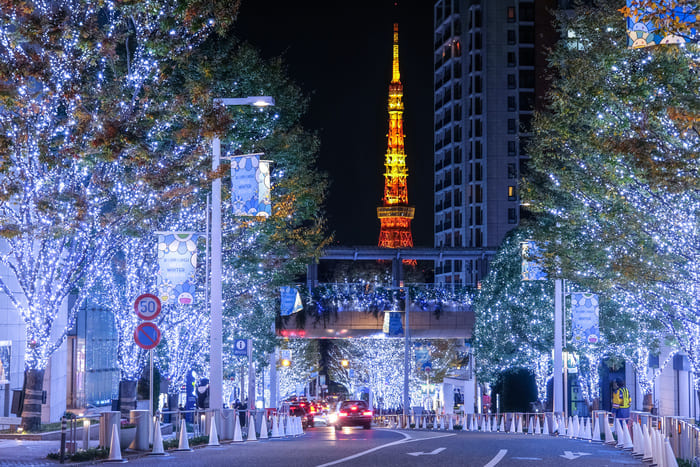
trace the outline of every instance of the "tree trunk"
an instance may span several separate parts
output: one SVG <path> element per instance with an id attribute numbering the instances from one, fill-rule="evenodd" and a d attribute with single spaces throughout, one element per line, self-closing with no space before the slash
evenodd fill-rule
<path id="1" fill-rule="evenodd" d="M 119 384 L 119 409 L 121 412 L 123 417 L 130 417 L 130 410 L 136 410 L 137 406 L 137 381 L 122 380 Z"/>
<path id="2" fill-rule="evenodd" d="M 653 403 L 652 395 L 653 394 L 649 393 L 644 395 L 643 400 L 643 411 L 648 412 L 652 412 L 654 406 Z"/>
<path id="3" fill-rule="evenodd" d="M 24 431 L 38 431 L 41 424 L 41 411 L 43 387 L 44 370 L 32 369 L 27 369 L 24 375 L 23 400 L 23 404 L 21 413 L 22 421 L 21 425 Z"/>

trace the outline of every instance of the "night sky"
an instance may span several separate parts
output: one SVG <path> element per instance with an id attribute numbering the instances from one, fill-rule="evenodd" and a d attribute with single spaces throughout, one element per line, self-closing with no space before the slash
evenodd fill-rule
<path id="1" fill-rule="evenodd" d="M 415 246 L 433 246 L 433 212 L 433 142 L 432 1 L 415 0 L 395 6 L 393 0 L 357 1 L 336 1 L 244 0 L 236 22 L 237 35 L 259 49 L 264 57 L 283 56 L 289 75 L 311 98 L 310 107 L 303 123 L 308 130 L 317 131 L 321 141 L 319 168 L 330 175 L 331 183 L 326 205 L 330 231 L 335 232 L 335 243 L 341 245 L 377 245 L 380 224 L 375 214 L 383 195 L 384 156 L 387 148 L 388 115 L 387 111 L 388 87 L 391 77 L 393 22 L 399 22 L 399 49 L 401 80 L 404 87 L 404 118 L 408 172 L 409 203 L 417 207 L 412 229 Z"/>

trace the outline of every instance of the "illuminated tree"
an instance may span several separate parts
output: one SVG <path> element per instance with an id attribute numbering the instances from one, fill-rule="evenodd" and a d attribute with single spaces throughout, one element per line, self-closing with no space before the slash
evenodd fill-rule
<path id="1" fill-rule="evenodd" d="M 0 146 L 2 150 L 0 223 L 5 244 L 3 263 L 14 275 L 22 296 L 13 296 L 7 283 L 0 286 L 24 318 L 27 336 L 24 428 L 33 429 L 39 424 L 39 404 L 36 394 L 41 394 L 43 372 L 49 357 L 65 340 L 65 330 L 54 326 L 69 293 L 78 292 L 67 313 L 69 325 L 98 275 L 96 264 L 105 264 L 120 245 L 115 236 L 160 210 L 167 209 L 206 180 L 201 133 L 187 139 L 181 130 L 196 125 L 206 131 L 217 112 L 210 101 L 194 109 L 185 89 L 173 87 L 169 80 L 177 62 L 185 61 L 193 48 L 216 28 L 225 29 L 235 15 L 237 2 L 204 2 L 198 1 L 172 2 L 78 2 L 64 1 L 5 4 L 0 12 L 0 80 L 2 87 Z M 221 118 L 216 122 L 227 127 L 231 119 Z"/>
<path id="2" fill-rule="evenodd" d="M 511 368 L 521 367 L 530 370 L 536 377 L 539 397 L 544 396 L 550 367 L 547 361 L 551 359 L 553 344 L 553 287 L 551 281 L 523 281 L 521 273 L 522 268 L 521 243 L 529 238 L 526 231 L 514 230 L 505 238 L 498 252 L 491 262 L 489 275 L 482 281 L 482 287 L 474 301 L 475 320 L 474 341 L 473 345 L 477 364 L 477 373 L 481 379 L 494 383 L 500 373 Z"/>
<path id="3" fill-rule="evenodd" d="M 697 298 L 700 233 L 698 229 L 700 202 L 697 157 L 700 147 L 698 124 L 700 112 L 698 62 L 699 55 L 696 44 L 628 49 L 624 18 L 617 10 L 623 2 L 610 2 L 597 8 L 578 8 L 575 15 L 559 18 L 561 30 L 568 32 L 550 57 L 553 80 L 547 110 L 535 117 L 533 144 L 528 148 L 532 157 L 524 197 L 539 216 L 538 239 L 547 243 L 546 260 L 550 271 L 607 294 L 628 306 L 621 312 L 633 314 L 632 319 L 656 319 L 679 348 L 689 355 L 697 389 L 700 382 L 700 310 Z M 649 337 L 662 340 L 661 333 Z"/>

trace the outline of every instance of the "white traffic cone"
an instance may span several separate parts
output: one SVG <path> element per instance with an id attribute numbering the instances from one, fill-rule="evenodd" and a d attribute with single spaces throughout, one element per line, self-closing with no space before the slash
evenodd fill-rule
<path id="1" fill-rule="evenodd" d="M 542 434 L 542 432 L 539 417 L 540 416 L 536 415 L 534 417 L 534 434 L 537 435 Z"/>
<path id="2" fill-rule="evenodd" d="M 517 433 L 521 433 L 523 432 L 522 427 L 523 423 L 522 422 L 522 417 L 518 415 L 516 423 L 516 428 L 515 432 Z"/>
<path id="3" fill-rule="evenodd" d="M 208 446 L 220 446 L 216 424 L 216 418 L 214 415 L 211 419 L 210 426 L 210 431 L 209 435 Z"/>
<path id="4" fill-rule="evenodd" d="M 449 417 L 448 425 L 448 429 L 449 431 L 453 431 L 454 429 L 453 419 L 451 415 Z"/>
<path id="5" fill-rule="evenodd" d="M 268 439 L 268 433 L 267 422 L 266 418 L 267 418 L 265 413 L 264 412 L 262 418 L 261 422 L 260 433 L 259 439 Z"/>
<path id="6" fill-rule="evenodd" d="M 534 434 L 534 431 L 533 416 L 531 416 L 529 417 L 527 433 L 530 434 Z"/>
<path id="7" fill-rule="evenodd" d="M 662 444 L 660 441 L 660 434 L 655 428 L 652 432 L 653 456 L 653 463 L 656 464 L 656 467 L 665 467 L 663 460 L 664 456 L 661 448 Z"/>
<path id="8" fill-rule="evenodd" d="M 254 414 L 250 414 L 248 418 L 248 434 L 247 441 L 257 441 L 255 425 L 255 418 Z"/>
<path id="9" fill-rule="evenodd" d="M 303 426 L 301 419 L 301 417 L 297 417 L 298 432 L 299 436 L 304 435 Z"/>
<path id="10" fill-rule="evenodd" d="M 186 423 L 185 418 L 181 419 L 179 438 L 178 447 L 175 451 L 193 451 L 189 446 Z"/>
<path id="11" fill-rule="evenodd" d="M 167 455 L 164 450 L 163 442 L 160 424 L 156 417 L 154 424 L 153 445 L 152 452 L 147 455 L 154 455 L 165 456 Z"/>
<path id="12" fill-rule="evenodd" d="M 664 443 L 664 447 L 665 457 L 664 459 L 666 467 L 679 467 L 674 453 L 669 441 L 668 437 L 665 437 Z"/>
<path id="13" fill-rule="evenodd" d="M 644 445 L 644 452 L 642 460 L 644 462 L 651 462 L 653 459 L 653 447 L 651 439 L 651 436 L 648 424 L 643 427 Z"/>
<path id="14" fill-rule="evenodd" d="M 554 435 L 558 435 L 558 434 L 560 427 L 556 415 L 553 415 L 552 420 L 551 434 Z"/>
<path id="15" fill-rule="evenodd" d="M 580 430 L 581 432 L 581 428 L 578 416 L 576 414 L 573 419 L 573 437 L 577 438 L 581 438 Z"/>
<path id="16" fill-rule="evenodd" d="M 462 431 L 470 431 L 469 420 L 469 416 L 468 414 L 464 414 L 463 422 L 462 427 Z"/>
<path id="17" fill-rule="evenodd" d="M 471 431 L 478 431 L 478 425 L 476 421 L 476 414 L 472 414 L 471 417 Z"/>
<path id="18" fill-rule="evenodd" d="M 242 433 L 242 429 L 240 423 L 240 417 L 237 411 L 234 415 L 235 419 L 234 429 L 233 442 L 243 442 Z"/>
<path id="19" fill-rule="evenodd" d="M 501 432 L 505 432 L 505 415 L 503 415 L 500 422 L 499 431 Z"/>
<path id="20" fill-rule="evenodd" d="M 622 420 L 621 424 L 623 431 L 623 449 L 625 450 L 629 450 L 631 451 L 634 447 L 634 446 L 630 433 L 629 427 L 627 422 Z"/>
<path id="21" fill-rule="evenodd" d="M 546 414 L 545 414 L 542 432 L 543 435 L 548 435 L 550 434 L 550 430 L 547 417 Z"/>
<path id="22" fill-rule="evenodd" d="M 272 427 L 271 438 L 278 438 L 280 437 L 279 428 L 278 418 L 280 418 L 276 415 L 272 415 Z"/>
<path id="23" fill-rule="evenodd" d="M 122 458 L 121 453 L 120 441 L 119 436 L 119 429 L 115 424 L 112 428 L 109 456 L 105 462 L 116 463 L 124 463 L 128 461 Z"/>
<path id="24" fill-rule="evenodd" d="M 568 438 L 573 438 L 574 436 L 573 424 L 573 420 L 571 416 L 568 419 L 565 434 Z"/>
<path id="25" fill-rule="evenodd" d="M 622 421 L 619 419 L 615 419 L 615 430 L 617 437 L 616 447 L 619 448 L 623 448 L 624 446 L 624 434 L 623 430 Z"/>
<path id="26" fill-rule="evenodd" d="M 598 443 L 602 442 L 601 441 L 601 430 L 599 421 L 600 417 L 599 416 L 595 416 L 592 433 L 592 441 Z"/>
<path id="27" fill-rule="evenodd" d="M 633 434 L 633 443 L 632 456 L 636 458 L 642 458 L 644 449 L 643 437 L 639 425 L 635 419 L 632 426 Z"/>
<path id="28" fill-rule="evenodd" d="M 610 445 L 615 445 L 616 443 L 612 433 L 611 428 L 608 421 L 606 419 L 603 423 L 603 427 L 604 433 L 605 438 L 604 443 Z"/>
<path id="29" fill-rule="evenodd" d="M 584 439 L 589 440 L 587 441 L 592 441 L 592 422 L 591 418 L 586 418 L 585 420 L 584 433 Z"/>
<path id="30" fill-rule="evenodd" d="M 508 431 L 510 433 L 515 433 L 516 429 L 515 428 L 515 421 L 516 417 L 515 414 L 512 414 L 511 418 L 511 422 Z"/>

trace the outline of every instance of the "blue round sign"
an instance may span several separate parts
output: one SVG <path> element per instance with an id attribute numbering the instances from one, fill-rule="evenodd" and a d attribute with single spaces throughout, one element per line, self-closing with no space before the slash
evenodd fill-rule
<path id="1" fill-rule="evenodd" d="M 146 350 L 154 349 L 159 343 L 161 339 L 161 332 L 157 326 L 157 325 L 151 322 L 145 322 L 138 325 L 134 332 L 135 343 L 140 347 Z"/>

